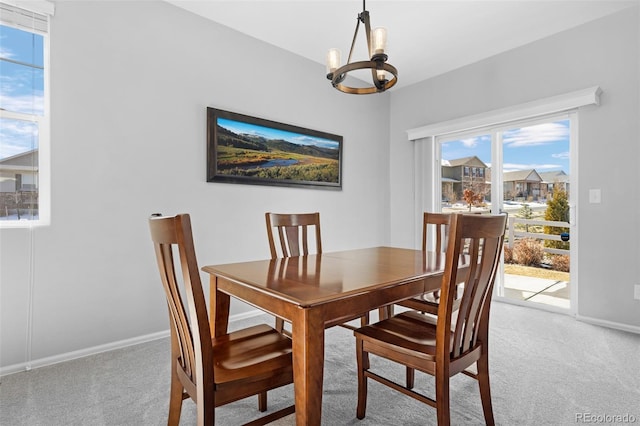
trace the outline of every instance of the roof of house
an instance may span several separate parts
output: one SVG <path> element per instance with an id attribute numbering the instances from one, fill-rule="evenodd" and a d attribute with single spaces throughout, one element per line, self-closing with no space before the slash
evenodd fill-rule
<path id="1" fill-rule="evenodd" d="M 482 167 L 487 168 L 487 165 L 483 162 L 476 156 L 467 157 L 456 159 L 448 160 L 449 166 L 453 167 L 462 166 L 471 166 Z"/>
<path id="2" fill-rule="evenodd" d="M 527 170 L 521 170 L 508 172 L 504 172 L 503 177 L 504 182 L 518 181 L 539 182 L 543 181 L 542 180 L 541 176 L 537 173 L 535 169 L 531 169 Z"/>
<path id="3" fill-rule="evenodd" d="M 0 166 L 13 166 L 38 167 L 38 149 L 33 149 L 35 150 L 28 151 L 12 156 L 0 159 Z"/>
<path id="4" fill-rule="evenodd" d="M 570 182 L 570 177 L 564 171 L 560 170 L 559 171 L 541 172 L 539 174 L 543 182 L 553 183 L 554 182 Z"/>

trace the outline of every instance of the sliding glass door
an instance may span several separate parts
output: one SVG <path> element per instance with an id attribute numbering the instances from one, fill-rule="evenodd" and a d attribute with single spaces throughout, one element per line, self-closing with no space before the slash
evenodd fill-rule
<path id="1" fill-rule="evenodd" d="M 571 240 L 576 235 L 575 221 L 571 221 L 575 189 L 571 184 L 575 171 L 571 164 L 571 153 L 577 148 L 572 142 L 572 128 L 575 118 L 574 114 L 563 114 L 540 119 L 509 123 L 505 125 L 484 128 L 471 132 L 452 134 L 435 138 L 435 156 L 440 159 L 439 181 L 434 192 L 442 212 L 509 213 L 509 224 L 500 275 L 496 284 L 496 296 L 520 304 L 540 304 L 552 310 L 566 310 L 571 308 L 571 265 L 574 261 Z"/>

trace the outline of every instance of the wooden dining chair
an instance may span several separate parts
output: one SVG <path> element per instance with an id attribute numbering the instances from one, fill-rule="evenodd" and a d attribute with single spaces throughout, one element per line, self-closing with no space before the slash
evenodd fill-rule
<path id="1" fill-rule="evenodd" d="M 450 377 L 462 372 L 478 380 L 485 421 L 487 425 L 493 425 L 494 421 L 490 391 L 488 360 L 488 329 L 492 292 L 504 239 L 506 216 L 452 214 L 444 272 L 437 318 L 414 311 L 404 312 L 374 324 L 355 330 L 358 374 L 358 392 L 357 417 L 362 420 L 365 416 L 367 397 L 367 380 L 371 378 L 398 391 L 436 408 L 438 426 L 450 425 Z M 435 376 L 435 398 L 416 392 L 381 375 L 383 373 L 371 369 L 370 353 Z M 454 310 L 455 295 L 458 278 L 459 255 L 463 252 L 465 243 L 469 244 L 469 269 L 464 280 L 464 289 L 458 311 Z M 475 362 L 478 373 L 467 371 Z"/>
<path id="2" fill-rule="evenodd" d="M 168 425 L 179 425 L 183 400 L 190 397 L 197 405 L 197 425 L 214 425 L 216 407 L 254 395 L 258 395 L 258 409 L 262 412 L 267 411 L 267 391 L 292 383 L 293 377 L 291 340 L 267 325 L 257 325 L 212 338 L 205 299 L 196 258 L 189 214 L 182 214 L 170 217 L 151 216 L 149 224 L 158 266 L 168 305 L 171 336 L 171 380 Z M 262 425 L 271 422 L 294 412 L 294 406 L 290 406 L 262 417 L 247 424 Z"/>
<path id="3" fill-rule="evenodd" d="M 426 251 L 428 247 L 428 241 L 429 235 L 432 235 L 434 240 L 433 251 L 444 254 L 446 253 L 451 213 L 439 213 L 423 212 L 422 239 L 422 250 Z M 437 315 L 440 301 L 440 289 L 435 291 L 427 292 L 409 299 L 402 301 L 396 303 L 397 305 L 419 311 L 425 314 Z M 406 387 L 410 389 L 414 388 L 415 378 L 415 370 L 407 365 L 406 372 Z M 458 309 L 460 291 L 456 292 L 457 297 L 454 303 L 454 310 Z M 387 312 L 387 317 L 393 316 L 393 305 L 391 305 Z"/>
<path id="4" fill-rule="evenodd" d="M 280 250 L 280 257 L 284 257 L 305 256 L 310 254 L 309 247 L 309 229 L 313 228 L 313 233 L 315 241 L 315 254 L 321 254 L 322 250 L 321 233 L 319 212 L 309 213 L 280 214 L 267 212 L 265 214 L 267 229 L 268 240 L 272 259 L 278 258 L 278 247 Z M 276 236 L 279 243 L 276 246 Z"/>
<path id="5" fill-rule="evenodd" d="M 422 239 L 422 250 L 427 251 L 429 235 L 433 235 L 434 241 L 433 251 L 440 253 L 445 253 L 447 248 L 449 225 L 451 213 L 437 213 L 423 212 Z M 397 303 L 397 305 L 417 310 L 426 313 L 437 315 L 439 305 L 440 293 L 439 289 Z"/>
<path id="6" fill-rule="evenodd" d="M 428 236 L 433 234 L 434 242 L 433 251 L 440 253 L 446 253 L 447 247 L 449 224 L 451 213 L 439 213 L 423 212 L 422 240 L 422 250 L 426 252 L 428 244 Z M 435 290 L 397 303 L 397 305 L 413 309 L 428 314 L 437 315 L 440 298 L 440 290 Z M 454 306 L 454 311 L 459 306 L 459 299 L 456 299 Z M 476 212 L 472 213 L 462 213 L 465 214 L 481 214 Z M 393 311 L 389 311 L 389 316 L 393 315 Z M 465 251 L 469 248 L 465 246 Z M 458 286 L 459 291 L 462 288 Z M 455 293 L 460 297 L 459 293 Z"/>
<path id="7" fill-rule="evenodd" d="M 272 259 L 278 258 L 278 256 L 285 257 L 306 256 L 313 252 L 313 246 L 310 251 L 309 235 L 313 235 L 315 242 L 315 254 L 322 254 L 321 230 L 320 225 L 320 217 L 319 212 L 309 213 L 296 213 L 288 214 L 266 212 L 265 215 L 268 240 Z M 291 334 L 284 328 L 284 319 L 276 318 L 276 330 L 287 334 Z M 361 318 L 361 326 L 368 324 L 369 318 L 368 314 Z M 356 328 L 348 324 L 341 324 L 341 326 L 352 329 Z"/>

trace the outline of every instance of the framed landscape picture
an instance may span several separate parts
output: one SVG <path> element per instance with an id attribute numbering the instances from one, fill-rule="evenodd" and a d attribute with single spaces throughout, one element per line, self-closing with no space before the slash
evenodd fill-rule
<path id="1" fill-rule="evenodd" d="M 342 151 L 342 136 L 281 123 L 208 107 L 207 115 L 207 182 L 217 182 L 308 187 L 331 189 L 341 189 Z"/>

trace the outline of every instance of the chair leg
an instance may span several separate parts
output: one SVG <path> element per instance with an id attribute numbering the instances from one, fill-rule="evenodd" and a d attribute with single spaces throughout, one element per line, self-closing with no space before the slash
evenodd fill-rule
<path id="1" fill-rule="evenodd" d="M 438 426 L 450 426 L 450 411 L 449 378 L 448 376 L 442 377 L 436 372 L 436 399 L 437 421 Z"/>
<path id="2" fill-rule="evenodd" d="M 495 425 L 492 407 L 489 376 L 488 359 L 488 354 L 484 353 L 477 362 L 477 376 L 479 384 L 479 388 L 483 409 L 485 421 L 486 425 L 491 426 Z"/>
<path id="3" fill-rule="evenodd" d="M 199 384 L 196 390 L 197 396 L 194 400 L 196 401 L 196 421 L 198 426 L 209 425 L 215 425 L 215 406 L 214 385 L 213 380 L 209 381 L 205 380 L 205 383 Z"/>
<path id="4" fill-rule="evenodd" d="M 388 318 L 388 308 L 389 307 L 385 306 L 378 309 L 378 317 L 380 321 Z"/>
<path id="5" fill-rule="evenodd" d="M 175 360 L 172 360 L 171 364 L 171 381 L 170 390 L 169 413 L 167 424 L 170 426 L 179 426 L 181 411 L 182 406 L 184 389 L 177 375 L 176 368 L 178 368 Z"/>
<path id="6" fill-rule="evenodd" d="M 363 349 L 363 341 L 359 339 L 356 339 L 356 348 L 358 375 L 358 398 L 356 415 L 358 419 L 362 419 L 365 417 L 367 397 L 367 379 L 364 373 L 369 367 L 369 363 L 368 354 Z"/>
<path id="7" fill-rule="evenodd" d="M 280 318 L 276 318 L 275 321 L 275 330 L 276 330 L 280 333 L 282 333 L 284 329 L 284 320 Z"/>
<path id="8" fill-rule="evenodd" d="M 260 412 L 265 412 L 267 409 L 267 393 L 268 392 L 264 391 L 258 394 L 258 407 Z"/>
<path id="9" fill-rule="evenodd" d="M 360 318 L 361 320 L 361 327 L 363 327 L 369 324 L 370 320 L 370 316 L 368 312 L 365 315 Z"/>
<path id="10" fill-rule="evenodd" d="M 391 304 L 389 305 L 382 307 L 384 308 L 379 308 L 380 321 L 381 320 L 391 318 L 394 314 L 394 306 L 395 305 Z"/>
<path id="11" fill-rule="evenodd" d="M 414 369 L 410 367 L 406 367 L 406 388 L 408 389 L 412 389 L 414 388 L 415 378 L 415 371 Z"/>

